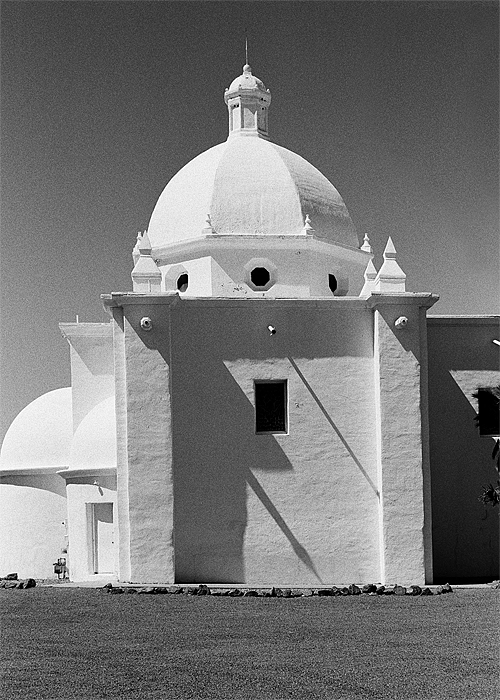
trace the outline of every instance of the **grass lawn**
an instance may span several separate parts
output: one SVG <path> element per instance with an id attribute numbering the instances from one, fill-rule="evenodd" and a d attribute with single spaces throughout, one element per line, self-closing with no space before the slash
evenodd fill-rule
<path id="1" fill-rule="evenodd" d="M 391 597 L 238 598 L 174 595 L 108 595 L 102 589 L 36 588 L 25 590 L 0 590 L 2 672 L 0 694 L 3 700 L 18 700 L 119 698 L 123 700 L 245 699 L 249 700 L 299 698 L 413 700 L 422 699 L 465 700 L 498 698 L 498 592 L 488 589 L 456 591 L 452 594 L 430 597 Z"/>

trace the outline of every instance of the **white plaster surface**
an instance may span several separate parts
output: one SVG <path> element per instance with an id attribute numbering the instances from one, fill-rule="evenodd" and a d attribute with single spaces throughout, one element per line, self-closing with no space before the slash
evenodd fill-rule
<path id="1" fill-rule="evenodd" d="M 251 138 L 230 138 L 225 142 L 209 149 L 192 160 L 177 173 L 167 185 L 157 202 L 149 223 L 148 234 L 154 249 L 166 245 L 198 237 L 206 226 L 206 217 L 210 213 L 213 229 L 218 234 L 263 234 L 286 235 L 302 233 L 306 213 L 310 215 L 316 237 L 358 248 L 357 235 L 342 198 L 330 182 L 313 166 L 301 157 L 284 148 L 257 137 Z"/>
<path id="2" fill-rule="evenodd" d="M 377 522 L 378 504 L 376 479 L 372 329 L 372 312 L 294 308 L 266 307 L 266 301 L 250 307 L 189 308 L 189 301 L 172 311 L 172 403 L 174 414 L 174 464 L 176 580 L 275 583 L 317 584 L 330 581 L 380 580 Z M 253 379 L 288 379 L 290 435 L 256 435 L 254 430 Z M 269 336 L 267 324 L 277 327 L 276 336 Z"/>
<path id="3" fill-rule="evenodd" d="M 472 396 L 479 386 L 494 386 L 500 383 L 499 360 L 499 348 L 492 341 L 499 338 L 500 316 L 470 317 L 429 317 L 428 322 L 430 454 L 432 486 L 434 573 L 438 578 L 490 580 L 499 579 L 499 509 L 481 503 L 478 499 L 484 487 L 495 483 L 498 477 L 492 457 L 493 439 L 481 437 L 474 421 L 478 404 Z"/>
<path id="4" fill-rule="evenodd" d="M 136 305 L 126 308 L 124 319 L 118 317 L 115 326 L 117 361 L 123 374 L 117 385 L 116 403 L 120 437 L 127 446 L 118 451 L 118 488 L 124 493 L 118 502 L 120 524 L 126 519 L 125 538 L 121 540 L 119 576 L 134 581 L 174 581 L 172 455 L 169 362 L 169 319 L 165 308 Z M 153 331 L 147 334 L 140 330 L 140 317 L 150 316 L 153 322 Z"/>
<path id="5" fill-rule="evenodd" d="M 106 398 L 113 395 L 114 390 L 113 341 L 110 323 L 66 323 L 58 325 L 70 345 L 73 421 L 73 429 L 76 430 L 81 421 L 95 406 Z"/>
<path id="6" fill-rule="evenodd" d="M 66 498 L 64 481 L 56 474 L 42 474 L 38 475 L 3 477 L 0 483 L 0 576 L 15 572 L 22 578 L 55 578 L 53 565 L 62 554 L 62 550 L 66 544 Z"/>
<path id="7" fill-rule="evenodd" d="M 68 558 L 70 579 L 77 581 L 93 580 L 94 576 L 92 568 L 92 538 L 88 516 L 87 504 L 102 503 L 113 503 L 116 511 L 116 478 L 112 476 L 96 476 L 79 477 L 75 476 L 68 479 L 67 487 L 67 502 L 69 530 L 69 547 Z M 115 530 L 116 571 L 118 563 L 119 534 L 117 524 Z M 114 518 L 115 525 L 117 520 L 115 511 Z"/>
<path id="8" fill-rule="evenodd" d="M 359 260 L 342 259 L 341 252 L 336 245 L 327 246 L 329 250 L 320 252 L 311 250 L 307 240 L 297 241 L 296 245 L 284 250 L 276 247 L 266 247 L 267 241 L 261 239 L 252 246 L 246 245 L 244 249 L 240 248 L 237 241 L 233 239 L 233 246 L 212 251 L 212 255 L 183 260 L 182 264 L 161 265 L 165 276 L 165 291 L 175 291 L 174 284 L 178 271 L 185 269 L 189 276 L 189 286 L 183 296 L 250 297 L 286 298 L 333 297 L 328 282 L 329 273 L 336 276 L 338 284 L 335 296 L 358 295 L 363 282 L 363 272 L 366 262 L 361 255 Z M 249 282 L 249 271 L 256 266 L 264 266 L 272 273 L 273 283 L 266 291 L 254 289 Z"/>
<path id="9" fill-rule="evenodd" d="M 70 469 L 90 469 L 102 467 L 116 467 L 116 432 L 115 401 L 114 394 L 98 404 L 88 413 L 78 426 L 72 441 L 70 456 Z"/>
<path id="10" fill-rule="evenodd" d="M 421 373 L 420 314 L 418 305 L 404 303 L 404 296 L 398 302 L 387 305 L 381 304 L 375 312 L 375 379 L 377 390 L 377 404 L 379 481 L 381 494 L 380 531 L 382 554 L 382 582 L 391 582 L 423 584 L 426 578 L 424 548 L 424 461 L 421 409 Z M 394 327 L 394 320 L 403 315 L 409 319 L 408 326 L 398 332 Z"/>
<path id="11" fill-rule="evenodd" d="M 3 441 L 0 453 L 0 470 L 5 469 L 47 467 L 57 467 L 61 469 L 68 466 L 70 447 L 73 433 L 72 424 L 72 409 L 71 388 L 63 388 L 51 391 L 37 398 L 21 411 L 10 426 Z"/>

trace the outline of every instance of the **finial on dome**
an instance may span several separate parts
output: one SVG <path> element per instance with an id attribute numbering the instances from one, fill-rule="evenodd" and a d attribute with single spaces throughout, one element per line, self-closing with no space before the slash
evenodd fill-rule
<path id="1" fill-rule="evenodd" d="M 135 255 L 136 248 L 139 254 L 136 259 L 134 255 L 135 264 L 132 273 L 133 291 L 141 293 L 159 293 L 161 289 L 162 274 L 152 256 L 152 247 L 146 229 L 142 235 L 139 234 L 134 251 Z"/>
<path id="2" fill-rule="evenodd" d="M 395 260 L 396 258 L 396 250 L 393 243 L 392 238 L 389 236 L 385 249 L 383 254 L 384 260 Z"/>
<path id="3" fill-rule="evenodd" d="M 229 87 L 225 90 L 224 99 L 228 107 L 229 117 L 229 136 L 256 136 L 268 139 L 268 111 L 271 100 L 271 95 L 261 80 L 252 74 L 252 70 L 248 62 L 248 55 L 245 56 L 247 60 L 243 68 L 242 74 L 233 80 Z M 246 46 L 246 55 L 248 50 Z"/>
<path id="4" fill-rule="evenodd" d="M 383 254 L 384 261 L 382 266 L 379 271 L 375 281 L 375 291 L 399 293 L 406 291 L 405 287 L 406 275 L 399 265 L 396 260 L 396 250 L 392 241 L 391 237 L 389 237 Z"/>
<path id="5" fill-rule="evenodd" d="M 141 236 L 137 243 L 140 254 L 151 254 L 152 248 L 148 234 L 146 229 Z"/>
<path id="6" fill-rule="evenodd" d="M 210 213 L 207 213 L 206 220 L 206 225 L 203 229 L 203 233 L 207 235 L 213 234 L 214 232 L 212 224 L 211 217 Z"/>
<path id="7" fill-rule="evenodd" d="M 361 250 L 363 250 L 369 253 L 373 253 L 373 250 L 370 243 L 369 237 L 367 233 L 365 233 L 362 246 L 361 245 Z"/>
<path id="8" fill-rule="evenodd" d="M 137 234 L 136 242 L 133 249 L 132 254 L 134 264 L 136 263 L 140 255 L 140 252 L 139 245 L 143 234 L 140 230 Z"/>
<path id="9" fill-rule="evenodd" d="M 303 229 L 303 233 L 307 235 L 311 235 L 315 232 L 312 226 L 311 221 L 309 214 L 306 214 L 305 217 L 304 225 Z"/>
<path id="10" fill-rule="evenodd" d="M 375 287 L 375 282 L 377 275 L 377 271 L 371 259 L 369 261 L 365 270 L 364 277 L 365 281 L 362 289 L 359 296 L 370 296 Z"/>

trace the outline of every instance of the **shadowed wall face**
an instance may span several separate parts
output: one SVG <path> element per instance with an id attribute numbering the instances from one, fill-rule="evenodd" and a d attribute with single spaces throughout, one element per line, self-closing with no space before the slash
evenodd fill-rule
<path id="1" fill-rule="evenodd" d="M 379 580 L 378 513 L 375 442 L 372 318 L 370 311 L 296 309 L 265 305 L 249 308 L 205 304 L 203 308 L 186 300 L 172 312 L 172 391 L 174 479 L 174 513 L 176 581 L 190 581 L 316 584 L 326 581 Z M 288 434 L 255 434 L 255 380 L 287 381 Z M 269 335 L 268 324 L 278 329 L 274 336 Z"/>
<path id="2" fill-rule="evenodd" d="M 498 577 L 499 555 L 498 510 L 480 503 L 478 499 L 483 487 L 496 481 L 496 474 L 491 456 L 494 442 L 491 438 L 481 438 L 474 422 L 477 407 L 472 395 L 478 387 L 499 385 L 498 349 L 491 341 L 498 336 L 498 319 L 430 319 L 428 321 L 430 454 L 431 466 L 434 572 L 435 580 L 491 580 Z"/>

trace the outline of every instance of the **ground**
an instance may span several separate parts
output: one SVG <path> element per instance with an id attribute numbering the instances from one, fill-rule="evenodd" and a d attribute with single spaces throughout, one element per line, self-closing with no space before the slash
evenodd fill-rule
<path id="1" fill-rule="evenodd" d="M 428 597 L 254 598 L 199 597 L 179 595 L 109 595 L 102 589 L 56 588 L 39 587 L 26 590 L 0 590 L 2 674 L 0 693 L 4 700 L 14 698 L 80 700 L 107 698 L 126 700 L 194 700 L 229 699 L 269 700 L 318 698 L 333 700 L 383 699 L 388 700 L 465 700 L 497 698 L 498 591 L 459 589 L 448 595 Z"/>

